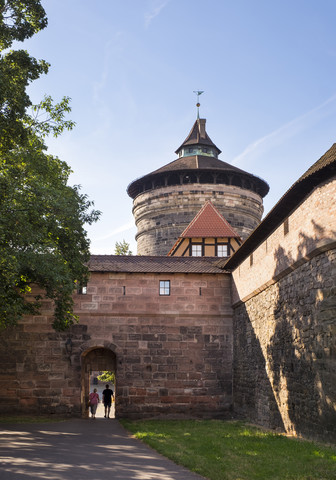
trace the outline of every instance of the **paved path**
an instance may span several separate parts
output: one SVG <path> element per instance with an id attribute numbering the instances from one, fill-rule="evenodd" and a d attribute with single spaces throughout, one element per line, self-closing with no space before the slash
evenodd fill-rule
<path id="1" fill-rule="evenodd" d="M 171 462 L 128 434 L 116 419 L 97 418 L 96 420 L 88 419 L 78 419 L 57 423 L 21 424 L 0 424 L 0 480 L 27 480 L 31 479 L 66 480 L 130 480 L 200 480 L 204 478 L 180 467 Z"/>

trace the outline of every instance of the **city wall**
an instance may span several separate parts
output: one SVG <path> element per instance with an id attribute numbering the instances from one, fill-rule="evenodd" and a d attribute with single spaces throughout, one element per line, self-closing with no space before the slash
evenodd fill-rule
<path id="1" fill-rule="evenodd" d="M 64 413 L 74 415 L 87 415 L 88 377 L 91 371 L 97 369 L 114 369 L 116 376 L 116 416 L 133 418 L 144 417 L 213 417 L 226 418 L 232 408 L 232 316 L 229 274 L 134 274 L 98 273 L 93 272 L 85 295 L 75 294 L 75 311 L 81 320 L 66 333 L 56 333 L 51 329 L 52 302 L 45 302 L 40 316 L 26 316 L 16 327 L 6 331 L 1 338 L 0 359 L 2 367 L 0 375 L 0 399 L 2 412 L 39 413 Z M 159 280 L 171 280 L 171 295 L 159 296 Z"/>
<path id="2" fill-rule="evenodd" d="M 235 413 L 267 427 L 281 429 L 289 433 L 309 437 L 318 437 L 335 441 L 336 437 L 336 234 L 336 180 L 334 178 L 316 188 L 290 215 L 233 273 L 232 281 L 234 317 L 234 357 L 233 380 L 234 409 Z"/>

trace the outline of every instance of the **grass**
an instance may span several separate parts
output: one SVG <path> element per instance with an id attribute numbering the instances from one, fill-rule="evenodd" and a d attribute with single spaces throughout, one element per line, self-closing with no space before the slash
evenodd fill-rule
<path id="1" fill-rule="evenodd" d="M 336 448 L 288 437 L 247 425 L 242 422 L 228 422 L 213 420 L 185 420 L 181 421 L 173 420 L 166 421 L 162 420 L 130 421 L 120 420 L 124 427 L 138 438 L 171 460 L 211 480 L 336 480 Z"/>

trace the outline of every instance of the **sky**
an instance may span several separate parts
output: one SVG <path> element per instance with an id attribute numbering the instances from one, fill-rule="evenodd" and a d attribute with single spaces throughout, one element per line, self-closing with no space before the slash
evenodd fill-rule
<path id="1" fill-rule="evenodd" d="M 58 101 L 64 96 L 72 97 L 70 118 L 77 123 L 72 131 L 48 140 L 49 151 L 72 166 L 71 184 L 81 185 L 81 189 L 102 213 L 100 220 L 87 228 L 92 254 L 114 254 L 115 242 L 125 240 L 136 255 L 136 229 L 132 213 L 132 200 L 126 193 L 127 186 L 134 180 L 176 159 L 175 151 L 186 138 L 196 118 L 196 89 L 205 91 L 200 97 L 200 118 L 206 118 L 207 134 L 222 151 L 220 159 L 262 178 L 270 185 L 270 193 L 264 198 L 265 215 L 299 177 L 336 142 L 336 1 L 330 0 L 155 0 L 41 0 L 49 20 L 48 27 L 20 46 L 37 58 L 47 60 L 51 65 L 49 73 L 31 84 L 29 91 L 33 102 L 38 103 L 46 93 Z"/>

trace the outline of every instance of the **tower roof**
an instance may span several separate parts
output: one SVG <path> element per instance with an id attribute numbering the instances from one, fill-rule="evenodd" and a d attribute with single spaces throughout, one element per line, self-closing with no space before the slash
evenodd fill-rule
<path id="1" fill-rule="evenodd" d="M 232 227 L 213 205 L 211 201 L 207 201 L 201 209 L 180 236 L 181 238 L 210 237 L 218 238 L 221 237 L 239 238 L 239 236 Z"/>
<path id="2" fill-rule="evenodd" d="M 189 134 L 185 140 L 179 148 L 175 152 L 177 155 L 185 146 L 196 146 L 196 145 L 213 147 L 219 155 L 222 151 L 215 145 L 207 134 L 205 125 L 206 123 L 206 119 L 200 119 L 198 118 L 195 122 Z"/>
<path id="3" fill-rule="evenodd" d="M 189 134 L 183 143 L 176 151 L 179 156 L 179 158 L 148 174 L 135 180 L 129 184 L 127 191 L 128 195 L 134 199 L 137 195 L 146 191 L 167 186 L 178 185 L 189 183 L 212 183 L 233 185 L 253 191 L 263 197 L 268 193 L 269 187 L 267 183 L 258 177 L 225 162 L 217 158 L 221 151 L 212 141 L 206 132 L 205 126 L 206 120 L 197 118 Z"/>

